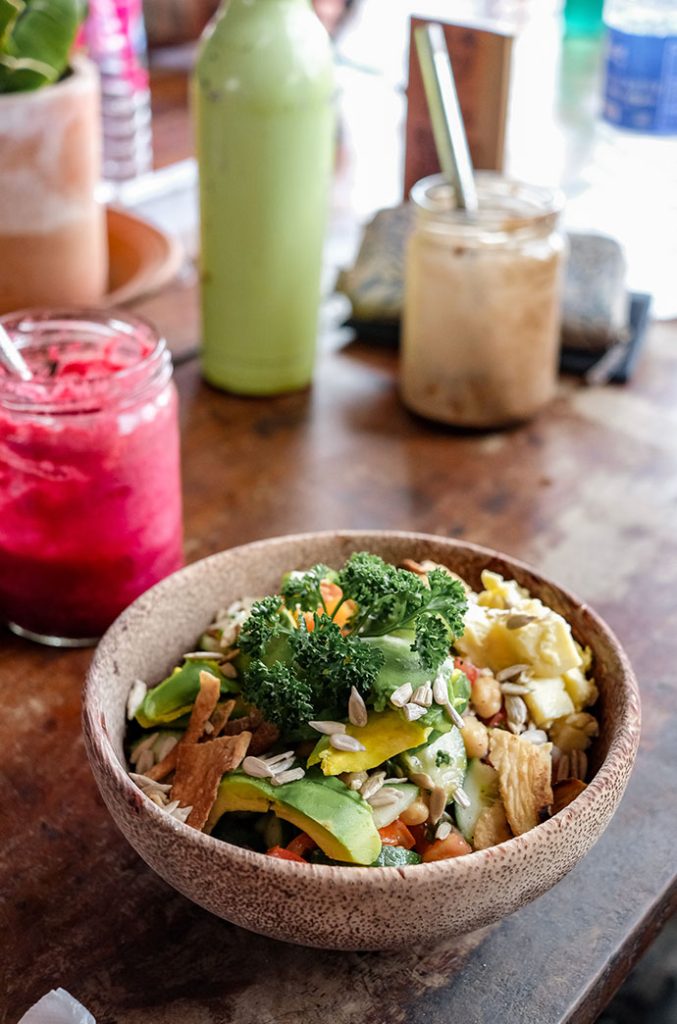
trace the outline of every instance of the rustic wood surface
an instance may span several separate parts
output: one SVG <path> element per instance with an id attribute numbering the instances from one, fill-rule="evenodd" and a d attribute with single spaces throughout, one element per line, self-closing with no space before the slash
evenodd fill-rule
<path id="1" fill-rule="evenodd" d="M 677 758 L 674 666 L 677 662 L 677 531 L 677 323 L 654 326 L 634 381 L 624 388 L 587 389 L 565 380 L 553 405 L 534 423 L 504 433 L 468 434 L 431 425 L 408 414 L 397 401 L 395 356 L 387 351 L 326 339 L 312 391 L 273 399 L 238 399 L 201 384 L 196 358 L 197 326 L 195 285 L 188 274 L 178 285 L 134 308 L 156 319 L 179 356 L 176 374 L 181 400 L 187 560 L 262 536 L 333 527 L 377 527 L 425 530 L 494 546 L 532 563 L 579 593 L 605 617 L 625 644 L 641 684 L 644 719 L 641 752 L 626 795 L 608 831 L 584 861 L 552 891 L 497 926 L 441 946 L 386 954 L 332 954 L 274 943 L 218 921 L 171 890 L 145 866 L 117 832 L 93 785 L 79 732 L 79 693 L 91 653 L 50 651 L 0 633 L 0 927 L 0 1023 L 11 1024 L 48 989 L 62 985 L 89 1007 L 100 1024 L 308 1024 L 330 1016 L 338 1024 L 439 1024 L 505 1021 L 544 1024 L 593 1021 L 677 903 L 674 848 L 677 837 Z"/>

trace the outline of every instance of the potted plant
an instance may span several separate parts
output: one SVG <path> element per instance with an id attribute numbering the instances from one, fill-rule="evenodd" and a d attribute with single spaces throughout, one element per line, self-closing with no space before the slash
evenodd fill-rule
<path id="1" fill-rule="evenodd" d="M 104 211 L 96 202 L 94 192 L 100 172 L 99 76 L 91 63 L 79 56 L 68 62 L 71 48 L 86 11 L 83 0 L 0 0 L 0 250 L 0 313 L 33 305 L 54 306 L 87 305 L 98 301 L 106 290 L 107 254 Z"/>

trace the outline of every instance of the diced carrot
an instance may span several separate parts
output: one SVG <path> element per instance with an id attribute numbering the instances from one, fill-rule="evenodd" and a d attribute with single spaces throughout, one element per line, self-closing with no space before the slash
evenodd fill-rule
<path id="1" fill-rule="evenodd" d="M 267 851 L 267 855 L 281 859 L 303 863 L 307 863 L 303 857 L 294 852 L 279 846 L 274 846 Z"/>
<path id="2" fill-rule="evenodd" d="M 289 842 L 286 848 L 287 850 L 302 857 L 309 852 L 316 848 L 316 842 L 309 836 L 306 833 L 302 832 Z"/>
<path id="3" fill-rule="evenodd" d="M 470 662 L 457 656 L 454 660 L 454 667 L 464 673 L 472 686 L 475 683 L 479 674 L 478 669 Z"/>
<path id="4" fill-rule="evenodd" d="M 408 850 L 415 846 L 416 841 L 410 830 L 401 820 L 398 819 L 389 825 L 379 830 L 379 834 L 383 845 L 389 845 L 403 847 Z"/>
<path id="5" fill-rule="evenodd" d="M 472 852 L 472 848 L 461 835 L 455 832 L 452 832 L 444 839 L 437 840 L 429 844 L 427 848 L 422 854 L 422 860 L 425 863 L 462 856 Z"/>

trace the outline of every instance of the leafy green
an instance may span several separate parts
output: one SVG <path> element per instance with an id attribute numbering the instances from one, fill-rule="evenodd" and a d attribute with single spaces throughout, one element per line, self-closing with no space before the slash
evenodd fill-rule
<path id="1" fill-rule="evenodd" d="M 411 864 L 421 864 L 421 856 L 413 850 L 408 850 L 403 847 L 384 845 L 379 856 L 370 866 L 375 867 L 380 867 L 401 866 Z"/>
<path id="2" fill-rule="evenodd" d="M 304 572 L 298 571 L 292 571 L 284 575 L 280 591 L 288 608 L 299 606 L 303 611 L 314 611 L 319 607 L 326 607 L 320 588 L 321 581 L 336 578 L 336 573 L 324 564 L 319 563 Z"/>
<path id="3" fill-rule="evenodd" d="M 362 551 L 351 556 L 339 573 L 337 582 L 343 591 L 344 599 L 352 599 L 358 604 L 358 610 L 351 625 L 353 632 L 364 637 L 380 636 L 402 630 L 413 629 L 415 634 L 411 649 L 416 651 L 423 666 L 431 670 L 438 668 L 447 656 L 451 643 L 463 633 L 463 617 L 467 607 L 466 597 L 461 583 L 439 568 L 427 573 L 428 586 L 419 575 L 390 565 L 377 556 Z"/>
<path id="4" fill-rule="evenodd" d="M 59 80 L 67 69 L 69 53 L 78 29 L 86 14 L 86 4 L 80 0 L 0 0 L 0 93 L 30 90 Z"/>
<path id="5" fill-rule="evenodd" d="M 343 635 L 338 626 L 327 616 L 314 613 L 314 629 L 309 631 L 302 620 L 300 627 L 287 631 L 288 646 L 278 652 L 282 658 L 271 665 L 265 664 L 266 648 L 285 629 L 279 614 L 271 604 L 257 611 L 254 624 L 247 629 L 246 640 L 249 650 L 257 655 L 243 671 L 242 694 L 263 713 L 265 717 L 287 731 L 294 732 L 310 720 L 321 718 L 345 718 L 352 685 L 363 695 L 368 694 L 383 663 L 382 652 L 364 644 L 356 637 Z M 265 642 L 262 647 L 258 646 L 262 638 Z"/>

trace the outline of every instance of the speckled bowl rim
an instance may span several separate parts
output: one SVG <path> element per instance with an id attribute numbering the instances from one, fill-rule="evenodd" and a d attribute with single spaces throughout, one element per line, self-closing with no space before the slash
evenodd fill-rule
<path id="1" fill-rule="evenodd" d="M 502 552 L 469 542 L 419 532 L 365 529 L 323 531 L 272 537 L 227 549 L 184 567 L 151 588 L 119 616 L 100 641 L 83 688 L 83 728 L 92 753 L 96 752 L 101 762 L 109 766 L 119 796 L 128 802 L 137 802 L 140 792 L 121 765 L 106 731 L 90 712 L 95 692 L 102 683 L 96 679 L 98 665 L 109 646 L 116 643 L 118 633 L 122 633 L 131 611 L 152 595 L 172 588 L 178 578 L 200 573 L 200 567 L 233 552 L 254 551 L 275 546 L 340 538 L 360 538 L 366 549 L 369 543 L 397 539 L 448 545 L 450 551 L 464 549 L 489 561 L 496 558 L 550 586 L 592 619 L 598 630 L 604 634 L 618 657 L 623 671 L 618 683 L 623 686 L 626 699 L 622 713 L 616 722 L 606 755 L 584 792 L 558 814 L 525 833 L 501 844 L 457 858 L 422 864 L 393 867 L 341 866 L 291 862 L 239 847 L 196 830 L 170 817 L 147 798 L 142 801 L 143 810 L 161 831 L 202 847 L 218 856 L 255 865 L 274 878 L 306 878 L 309 872 L 329 882 L 340 880 L 341 885 L 378 890 L 385 880 L 399 876 L 453 881 L 497 858 L 507 858 L 516 851 L 535 856 L 539 848 L 547 855 L 549 838 L 564 829 L 575 828 L 576 820 L 584 806 L 602 803 L 605 788 L 636 754 L 639 742 L 641 717 L 639 691 L 630 662 L 615 634 L 597 613 L 570 591 L 546 577 L 530 565 Z"/>

